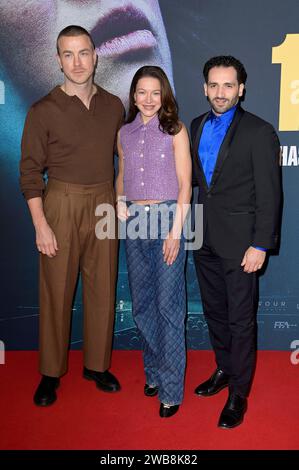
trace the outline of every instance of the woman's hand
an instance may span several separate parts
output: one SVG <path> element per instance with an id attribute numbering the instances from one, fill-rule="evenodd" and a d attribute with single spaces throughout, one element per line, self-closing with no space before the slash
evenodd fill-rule
<path id="1" fill-rule="evenodd" d="M 164 262 L 169 266 L 173 264 L 175 261 L 177 257 L 179 251 L 180 245 L 180 239 L 176 238 L 173 238 L 173 234 L 170 232 L 165 240 L 164 239 L 163 248 Z"/>
<path id="2" fill-rule="evenodd" d="M 130 215 L 129 211 L 127 207 L 126 202 L 120 199 L 119 199 L 116 204 L 117 216 L 119 220 L 123 222 L 127 220 Z"/>

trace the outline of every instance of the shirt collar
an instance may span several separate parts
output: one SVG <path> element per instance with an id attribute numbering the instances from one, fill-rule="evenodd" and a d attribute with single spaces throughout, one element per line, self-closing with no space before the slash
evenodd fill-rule
<path id="1" fill-rule="evenodd" d="M 71 103 L 78 99 L 79 98 L 75 95 L 71 96 L 66 93 L 61 89 L 60 85 L 58 85 L 51 91 L 51 95 L 58 104 L 59 105 L 60 105 L 63 110 L 66 110 Z M 95 94 L 96 98 L 101 92 L 101 88 L 97 85 L 95 85 L 97 89 L 97 91 Z"/>
<path id="2" fill-rule="evenodd" d="M 131 123 L 128 123 L 128 128 L 129 126 L 128 132 L 131 133 L 139 129 L 140 128 L 145 128 L 149 129 L 155 128 L 159 126 L 159 119 L 157 114 L 146 123 L 143 122 L 140 111 Z"/>

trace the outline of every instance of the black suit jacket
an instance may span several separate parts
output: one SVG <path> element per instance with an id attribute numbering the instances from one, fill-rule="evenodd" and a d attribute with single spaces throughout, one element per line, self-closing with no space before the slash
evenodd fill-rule
<path id="1" fill-rule="evenodd" d="M 221 145 L 211 183 L 208 187 L 198 154 L 198 148 L 203 127 L 209 113 L 205 113 L 192 121 L 191 126 L 191 133 L 193 168 L 193 184 L 199 187 L 198 203 L 203 204 L 204 220 L 204 235 L 208 224 L 210 242 L 220 256 L 227 258 L 238 258 L 243 256 L 247 248 L 251 245 L 272 249 L 277 245 L 279 228 L 281 197 L 281 182 L 279 161 L 280 145 L 276 132 L 270 124 L 256 116 L 238 107 L 233 120 Z"/>

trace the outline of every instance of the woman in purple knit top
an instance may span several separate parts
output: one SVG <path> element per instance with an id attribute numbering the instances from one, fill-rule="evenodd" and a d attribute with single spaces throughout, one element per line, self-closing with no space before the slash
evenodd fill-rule
<path id="1" fill-rule="evenodd" d="M 118 218 L 126 223 L 126 252 L 129 281 L 132 300 L 132 314 L 142 340 L 146 382 L 144 388 L 145 396 L 152 397 L 158 394 L 160 402 L 160 417 L 170 417 L 176 413 L 183 398 L 186 357 L 185 334 L 186 299 L 185 294 L 185 276 L 184 271 L 186 255 L 184 248 L 183 227 L 191 196 L 191 162 L 188 134 L 184 125 L 179 121 L 177 105 L 167 77 L 162 69 L 156 66 L 144 66 L 138 70 L 133 78 L 130 90 L 128 118 L 125 125 L 120 129 L 118 137 L 119 171 L 116 184 Z"/>

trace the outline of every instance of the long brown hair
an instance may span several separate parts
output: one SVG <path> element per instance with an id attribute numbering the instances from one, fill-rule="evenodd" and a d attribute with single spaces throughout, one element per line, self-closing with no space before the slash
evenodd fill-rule
<path id="1" fill-rule="evenodd" d="M 157 66 L 143 66 L 137 70 L 132 80 L 129 96 L 129 105 L 128 116 L 126 122 L 129 123 L 133 121 L 138 113 L 138 109 L 135 104 L 134 96 L 137 86 L 138 81 L 142 78 L 147 77 L 155 78 L 159 80 L 161 87 L 161 107 L 158 112 L 158 116 L 161 130 L 165 133 L 172 135 L 178 134 L 182 127 L 178 117 L 178 106 L 173 93 L 167 76 L 161 68 Z"/>

